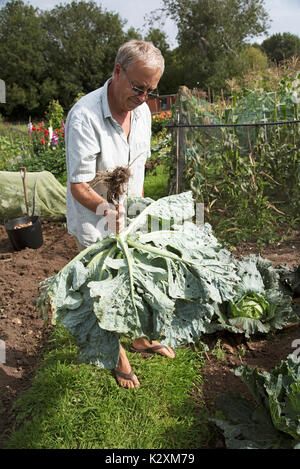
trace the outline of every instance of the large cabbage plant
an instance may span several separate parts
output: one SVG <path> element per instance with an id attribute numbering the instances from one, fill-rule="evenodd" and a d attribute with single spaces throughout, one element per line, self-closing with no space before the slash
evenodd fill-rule
<path id="1" fill-rule="evenodd" d="M 273 314 L 281 320 L 271 318 L 268 324 L 278 328 L 293 319 L 289 297 L 278 290 L 278 279 L 274 271 L 261 260 L 238 260 L 226 249 L 221 246 L 213 235 L 210 225 L 197 226 L 192 220 L 195 215 L 195 206 L 191 191 L 154 201 L 146 198 L 144 208 L 138 216 L 130 218 L 128 226 L 118 235 L 112 234 L 81 252 L 57 274 L 41 282 L 38 304 L 41 314 L 54 324 L 59 321 L 69 330 L 76 340 L 81 359 L 106 368 L 114 368 L 118 360 L 120 336 L 132 338 L 145 337 L 149 340 L 159 340 L 164 344 L 175 348 L 182 344 L 194 342 L 204 333 L 209 333 L 226 328 L 236 332 L 243 330 L 247 333 L 269 330 L 270 326 L 257 319 L 231 317 L 227 310 L 229 304 L 240 303 L 240 296 L 249 291 L 265 296 L 268 302 L 277 304 Z M 135 213 L 131 205 L 127 213 Z"/>

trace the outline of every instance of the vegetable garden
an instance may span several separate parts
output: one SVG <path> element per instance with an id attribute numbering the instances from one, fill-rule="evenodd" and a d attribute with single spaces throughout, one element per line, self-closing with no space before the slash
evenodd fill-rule
<path id="1" fill-rule="evenodd" d="M 298 77 L 289 88 L 286 83 L 278 92 L 258 90 L 244 92 L 242 96 L 235 98 L 232 103 L 222 101 L 212 104 L 198 98 L 196 94 L 182 86 L 179 92 L 175 112 L 175 123 L 171 125 L 174 136 L 173 180 L 170 181 L 170 192 L 179 191 L 189 188 L 193 191 L 195 199 L 205 203 L 206 219 L 212 224 L 219 239 L 233 243 L 244 241 L 255 241 L 262 244 L 276 241 L 285 232 L 299 224 L 300 140 L 300 127 L 299 110 L 300 80 Z"/>
<path id="2" fill-rule="evenodd" d="M 4 446 L 10 448 L 158 448 L 162 449 L 231 448 L 298 448 L 300 443 L 299 362 L 297 345 L 300 341 L 299 310 L 300 281 L 299 260 L 299 140 L 298 103 L 294 100 L 299 83 L 295 80 L 281 88 L 282 93 L 246 92 L 232 103 L 204 101 L 188 90 L 182 88 L 172 116 L 166 114 L 153 124 L 152 156 L 146 167 L 145 200 L 128 199 L 128 223 L 123 233 L 107 238 L 77 255 L 74 242 L 66 232 L 65 224 L 43 220 L 45 243 L 32 257 L 30 249 L 13 253 L 3 229 L 0 241 L 0 286 L 2 290 L 1 316 L 3 337 L 8 346 L 6 364 L 0 364 L 5 392 L 1 404 L 5 419 L 1 432 Z M 63 186 L 66 180 L 63 137 L 64 121 L 58 103 L 52 102 L 44 122 L 1 135 L 1 171 L 16 171 L 22 165 L 29 171 L 49 170 Z M 142 388 L 131 392 L 117 387 L 109 368 L 115 367 L 120 339 L 127 346 L 133 338 L 143 335 L 150 340 L 158 339 L 177 348 L 177 358 L 170 361 L 158 356 L 147 358 L 130 356 L 130 361 L 141 378 Z M 195 201 L 204 202 L 206 223 L 200 226 L 196 224 Z M 136 217 L 131 209 L 138 202 L 144 209 Z M 289 121 L 289 124 L 268 125 L 271 121 Z M 21 276 L 28 288 L 25 294 L 19 281 Z M 254 115 L 249 123 L 249 107 Z M 224 391 L 240 391 L 235 396 Z M 263 125 L 248 125 L 259 121 Z M 43 328 L 45 318 L 49 326 Z"/>

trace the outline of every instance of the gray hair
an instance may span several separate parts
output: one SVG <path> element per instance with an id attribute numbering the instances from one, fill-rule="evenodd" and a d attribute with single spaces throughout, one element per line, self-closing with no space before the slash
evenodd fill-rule
<path id="1" fill-rule="evenodd" d="M 123 66 L 125 70 L 131 65 L 137 62 L 137 61 L 141 61 L 145 63 L 147 67 L 152 68 L 159 68 L 162 76 L 164 69 L 164 59 L 159 49 L 155 47 L 153 43 L 151 42 L 133 39 L 122 45 L 119 49 L 115 61 L 115 66 L 117 62 Z"/>

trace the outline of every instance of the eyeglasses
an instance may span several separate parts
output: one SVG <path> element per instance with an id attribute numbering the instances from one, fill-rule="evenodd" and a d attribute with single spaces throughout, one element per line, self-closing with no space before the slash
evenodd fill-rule
<path id="1" fill-rule="evenodd" d="M 159 95 L 159 93 L 157 89 L 148 91 L 149 90 L 143 90 L 133 85 L 132 84 L 127 74 L 126 70 L 122 67 L 128 81 L 132 90 L 136 95 L 140 96 L 145 95 L 146 99 L 154 99 L 158 97 Z"/>

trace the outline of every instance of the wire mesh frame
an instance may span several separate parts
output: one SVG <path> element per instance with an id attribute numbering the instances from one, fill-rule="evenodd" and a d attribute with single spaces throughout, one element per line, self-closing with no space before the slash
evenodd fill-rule
<path id="1" fill-rule="evenodd" d="M 289 121 L 267 122 L 248 123 L 224 124 L 200 124 L 194 123 L 196 124 L 180 123 L 166 124 L 166 127 L 171 128 L 187 128 L 191 127 L 216 128 L 225 127 L 246 127 L 267 126 L 281 125 L 288 124 L 295 124 L 300 123 L 300 120 L 294 120 L 293 121 Z"/>
<path id="2" fill-rule="evenodd" d="M 195 128 L 201 128 L 203 129 L 208 128 L 212 129 L 229 128 L 236 128 L 263 127 L 287 125 L 292 125 L 299 124 L 300 120 L 285 121 L 263 122 L 240 123 L 218 124 L 212 124 L 214 123 L 207 124 L 191 123 L 181 122 L 182 113 L 180 111 L 177 115 L 177 122 L 166 124 L 166 127 L 170 129 L 175 129 L 176 133 L 175 143 L 176 149 L 176 188 L 175 190 L 177 194 L 181 192 L 182 188 L 184 168 L 185 166 L 185 155 L 186 151 L 185 146 L 185 134 L 184 129 Z M 300 148 L 300 140 L 299 144 L 294 150 Z"/>

